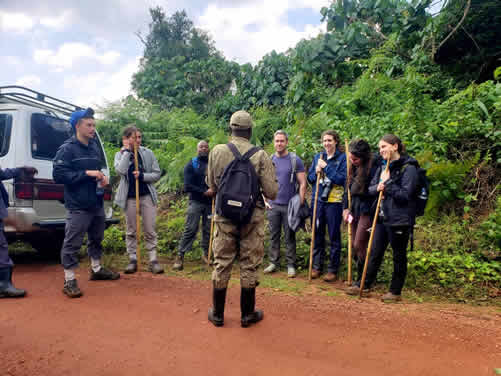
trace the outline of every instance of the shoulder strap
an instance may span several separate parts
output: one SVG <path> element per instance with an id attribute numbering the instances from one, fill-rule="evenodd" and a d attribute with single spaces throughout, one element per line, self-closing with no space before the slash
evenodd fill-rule
<path id="1" fill-rule="evenodd" d="M 292 184 L 294 181 L 295 176 L 296 172 L 297 159 L 297 155 L 293 152 L 289 152 L 290 157 L 291 161 L 291 170 L 290 183 Z"/>
<path id="2" fill-rule="evenodd" d="M 233 143 L 227 143 L 227 145 L 234 155 L 235 159 L 239 159 L 243 156 L 241 154 Z"/>
<path id="3" fill-rule="evenodd" d="M 253 147 L 245 153 L 242 157 L 243 160 L 247 160 L 251 158 L 254 154 L 260 150 L 262 148 L 255 146 Z"/>

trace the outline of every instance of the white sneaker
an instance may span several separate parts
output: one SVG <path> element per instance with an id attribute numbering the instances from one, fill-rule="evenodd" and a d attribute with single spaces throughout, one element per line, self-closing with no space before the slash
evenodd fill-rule
<path id="1" fill-rule="evenodd" d="M 265 268 L 263 272 L 266 274 L 272 273 L 276 271 L 277 269 L 276 265 L 271 263 L 268 265 L 269 266 Z"/>
<path id="2" fill-rule="evenodd" d="M 296 271 L 294 267 L 292 266 L 288 266 L 287 270 L 287 274 L 288 278 L 295 278 L 296 276 Z"/>

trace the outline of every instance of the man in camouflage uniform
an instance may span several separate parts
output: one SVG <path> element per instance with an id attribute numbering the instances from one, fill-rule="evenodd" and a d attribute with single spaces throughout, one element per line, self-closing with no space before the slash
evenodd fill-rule
<path id="1" fill-rule="evenodd" d="M 262 310 L 255 310 L 255 292 L 257 277 L 257 271 L 262 262 L 264 254 L 264 201 L 260 196 L 249 223 L 241 226 L 235 225 L 228 219 L 216 214 L 214 219 L 215 229 L 213 245 L 214 257 L 214 270 L 212 275 L 213 285 L 213 307 L 209 311 L 208 319 L 216 326 L 222 326 L 224 322 L 224 310 L 227 287 L 231 274 L 232 266 L 238 255 L 240 264 L 241 304 L 241 326 L 246 327 L 263 319 L 263 314 Z M 262 194 L 268 199 L 275 199 L 278 189 L 274 166 L 268 154 L 264 150 L 260 150 L 251 156 L 250 161 L 256 172 Z M 231 135 L 230 142 L 235 145 L 239 152 L 243 155 L 254 146 L 249 141 L 251 136 L 253 123 L 250 114 L 244 111 L 238 111 L 232 115 L 230 121 Z M 226 166 L 235 158 L 228 145 L 221 144 L 216 146 L 209 154 L 207 182 L 210 189 L 217 193 L 221 178 Z"/>

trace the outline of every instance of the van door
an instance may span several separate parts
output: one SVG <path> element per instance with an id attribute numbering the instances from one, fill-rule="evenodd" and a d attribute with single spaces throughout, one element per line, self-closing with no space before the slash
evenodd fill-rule
<path id="1" fill-rule="evenodd" d="M 10 146 L 12 138 L 13 128 L 13 124 L 16 114 L 16 110 L 5 110 L 3 108 L 0 112 L 0 168 L 4 169 L 7 168 L 11 168 L 15 167 L 15 148 Z M 12 180 L 2 182 L 4 186 L 9 194 L 9 204 L 13 205 L 12 195 L 13 189 L 12 184 Z"/>
<path id="2" fill-rule="evenodd" d="M 64 185 L 54 183 L 52 175 L 53 167 L 53 160 L 60 146 L 69 138 L 73 135 L 71 127 L 67 120 L 43 113 L 33 113 L 31 116 L 31 140 L 30 138 L 32 165 L 37 168 L 39 172 L 35 179 L 33 190 L 33 207 L 40 221 L 62 219 L 66 219 L 66 211 L 64 205 Z M 104 204 L 107 218 L 110 218 L 112 214 L 111 205 L 111 185 L 105 189 Z M 96 132 L 96 139 L 99 145 L 101 164 L 101 169 L 109 178 L 109 172 L 105 155 L 102 145 Z"/>
<path id="3" fill-rule="evenodd" d="M 33 208 L 38 217 L 39 221 L 61 219 L 66 219 L 66 210 L 64 206 L 64 186 L 60 184 L 55 184 L 52 177 L 53 164 L 53 160 L 59 147 L 72 135 L 71 127 L 68 121 L 45 113 L 32 113 L 30 123 L 30 145 L 32 165 L 38 169 L 38 174 L 35 179 L 32 195 L 33 203 Z"/>

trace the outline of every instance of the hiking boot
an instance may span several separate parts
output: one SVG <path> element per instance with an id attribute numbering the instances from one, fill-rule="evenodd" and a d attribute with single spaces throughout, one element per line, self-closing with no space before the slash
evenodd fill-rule
<path id="1" fill-rule="evenodd" d="M 173 265 L 172 269 L 178 271 L 184 270 L 183 269 L 183 258 L 179 256 L 177 256 L 174 264 Z"/>
<path id="2" fill-rule="evenodd" d="M 131 274 L 137 272 L 137 260 L 130 260 L 128 265 L 127 266 L 124 271 L 125 274 Z"/>
<path id="3" fill-rule="evenodd" d="M 385 303 L 393 303 L 401 301 L 401 295 L 397 295 L 390 292 L 388 292 L 381 297 L 381 300 Z"/>
<path id="4" fill-rule="evenodd" d="M 288 266 L 287 270 L 287 274 L 288 278 L 295 278 L 296 276 L 296 271 L 294 267 L 295 266 Z"/>
<path id="5" fill-rule="evenodd" d="M 241 326 L 245 328 L 262 320 L 264 316 L 263 310 L 255 310 L 255 288 L 241 288 L 241 295 L 240 299 L 241 311 Z"/>
<path id="6" fill-rule="evenodd" d="M 19 289 L 13 286 L 12 281 L 12 266 L 7 266 L 9 267 L 0 268 L 0 298 L 17 298 L 26 296 L 26 291 L 22 289 Z"/>
<path id="7" fill-rule="evenodd" d="M 275 264 L 271 263 L 264 269 L 263 273 L 266 274 L 272 273 L 276 271 L 277 270 L 277 266 Z"/>
<path id="8" fill-rule="evenodd" d="M 337 275 L 334 273 L 329 272 L 324 276 L 323 280 L 326 282 L 333 282 L 337 280 Z"/>
<path id="9" fill-rule="evenodd" d="M 149 271 L 153 274 L 160 274 L 164 273 L 164 269 L 159 263 L 157 260 L 153 260 L 155 261 L 150 262 L 149 267 Z"/>
<path id="10" fill-rule="evenodd" d="M 208 320 L 213 323 L 216 327 L 224 326 L 224 315 L 225 303 L 227 288 L 217 288 L 213 287 L 213 307 L 209 309 L 208 314 Z"/>
<path id="11" fill-rule="evenodd" d="M 314 279 L 316 279 L 320 277 L 321 273 L 319 270 L 313 269 L 311 274 L 311 278 Z"/>
<path id="12" fill-rule="evenodd" d="M 103 267 L 102 267 L 96 272 L 94 272 L 91 268 L 90 276 L 90 280 L 96 281 L 99 280 L 116 280 L 120 278 L 120 274 Z"/>
<path id="13" fill-rule="evenodd" d="M 72 279 L 74 280 L 65 281 L 64 286 L 62 292 L 70 298 L 77 298 L 82 296 L 83 294 L 81 290 L 79 288 L 76 279 Z"/>
<path id="14" fill-rule="evenodd" d="M 347 295 L 356 296 L 360 294 L 360 286 L 353 284 L 345 290 L 345 291 Z M 364 295 L 368 295 L 370 291 L 370 289 L 364 286 L 364 288 L 362 292 L 362 296 Z"/>

